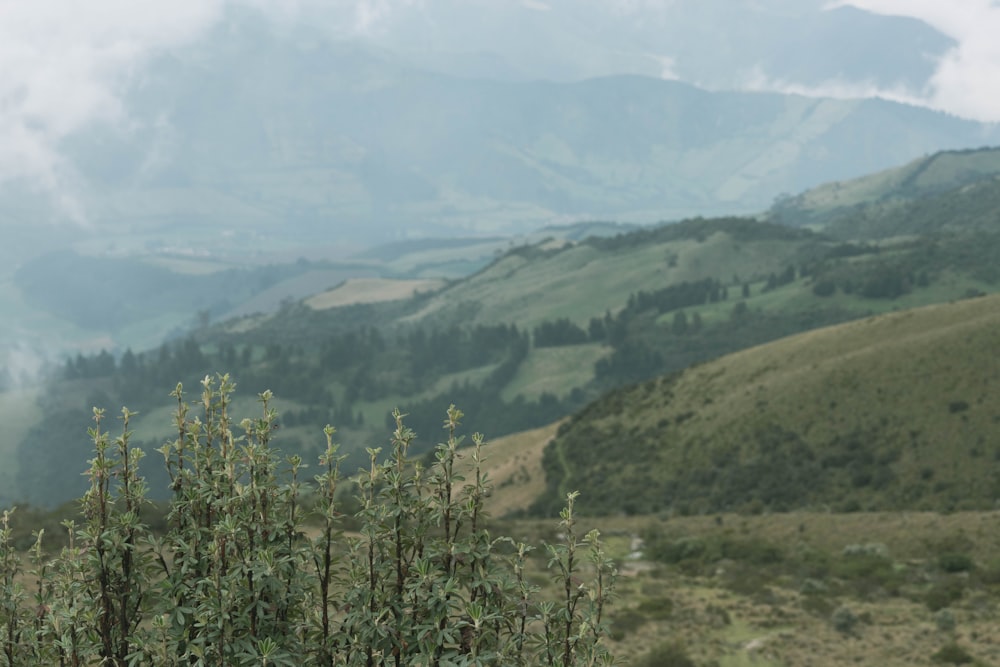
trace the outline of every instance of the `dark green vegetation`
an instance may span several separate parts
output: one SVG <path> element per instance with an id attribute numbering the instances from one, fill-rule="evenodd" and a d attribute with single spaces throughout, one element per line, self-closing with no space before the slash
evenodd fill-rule
<path id="1" fill-rule="evenodd" d="M 130 446 L 130 411 L 123 409 L 121 435 L 114 439 L 104 428 L 105 412 L 95 409 L 88 491 L 82 496 L 82 525 L 67 520 L 68 542 L 56 557 L 47 552 L 40 532 L 25 567 L 11 540 L 17 515 L 4 510 L 0 532 L 0 657 L 5 665 L 160 665 L 179 664 L 287 666 L 298 665 L 593 665 L 613 662 L 604 643 L 604 607 L 613 591 L 615 572 L 596 530 L 580 536 L 570 494 L 559 525 L 563 541 L 545 545 L 549 567 L 563 594 L 547 600 L 527 578 L 531 546 L 489 533 L 482 504 L 491 485 L 478 463 L 485 454 L 482 435 L 471 436 L 474 476 L 463 488 L 453 469 L 464 437 L 458 434 L 462 413 L 452 406 L 447 412 L 447 436 L 426 467 L 408 456 L 414 436 L 397 411 L 389 456 L 379 463 L 379 449 L 370 450 L 369 468 L 352 482 L 346 482 L 355 509 L 350 537 L 345 536 L 338 448 L 329 425 L 317 475 L 307 476 L 307 466 L 297 455 L 284 458 L 269 444 L 278 419 L 268 391 L 260 395 L 260 416 L 240 418 L 231 412 L 234 388 L 227 376 L 204 380 L 199 408 L 186 404 L 179 384 L 175 392 L 177 438 L 160 449 L 173 490 L 162 531 L 153 532 L 141 519 L 148 487 L 137 471 L 143 452 Z"/>

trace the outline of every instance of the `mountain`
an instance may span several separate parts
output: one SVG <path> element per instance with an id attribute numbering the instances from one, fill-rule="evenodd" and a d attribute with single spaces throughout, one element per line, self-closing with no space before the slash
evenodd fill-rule
<path id="1" fill-rule="evenodd" d="M 674 78 L 712 89 L 738 90 L 752 84 L 793 85 L 816 88 L 824 84 L 858 82 L 886 88 L 924 89 L 935 68 L 935 59 L 955 45 L 951 39 L 918 20 L 875 14 L 821 0 L 704 0 L 695 4 L 671 2 L 629 2 L 598 0 L 555 0 L 501 3 L 437 0 L 422 3 L 388 2 L 369 30 L 356 32 L 362 39 L 398 53 L 427 69 L 470 78 L 570 81 L 619 74 Z M 332 15 L 326 25 L 337 25 Z"/>
<path id="2" fill-rule="evenodd" d="M 158 56 L 123 89 L 123 104 L 131 117 L 127 128 L 101 124 L 68 138 L 60 148 L 79 176 L 77 199 L 95 231 L 115 238 L 121 251 L 159 244 L 191 251 L 206 247 L 233 257 L 337 243 L 343 252 L 383 241 L 417 237 L 517 233 L 565 220 L 604 219 L 645 222 L 763 210 L 778 195 L 880 169 L 944 148 L 966 148 L 997 140 L 997 128 L 883 100 L 810 98 L 777 93 L 715 92 L 686 83 L 645 76 L 616 75 L 561 82 L 455 77 L 425 69 L 367 40 L 335 40 L 305 28 L 278 30 L 251 12 L 236 13 L 199 42 Z M 42 217 L 36 196 L 7 186 L 0 198 L 0 212 L 11 218 Z M 853 12 L 874 21 L 873 16 L 845 8 L 822 14 L 827 18 Z"/>
<path id="3" fill-rule="evenodd" d="M 993 440 L 1000 401 L 1000 368 L 993 353 L 1000 324 L 1000 296 L 990 296 L 894 313 L 804 333 L 730 355 L 611 394 L 585 408 L 564 425 L 544 454 L 548 493 L 536 507 L 545 509 L 567 490 L 586 489 L 581 511 L 602 514 L 671 511 L 689 513 L 830 508 L 840 510 L 993 508 L 1000 481 L 992 462 L 1000 455 Z"/>

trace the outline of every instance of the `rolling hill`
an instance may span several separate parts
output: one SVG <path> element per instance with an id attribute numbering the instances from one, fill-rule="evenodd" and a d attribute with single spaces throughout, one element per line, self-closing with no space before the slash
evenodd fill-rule
<path id="1" fill-rule="evenodd" d="M 545 453 L 548 494 L 535 508 L 544 510 L 566 490 L 585 489 L 584 510 L 596 514 L 784 510 L 802 508 L 847 510 L 992 508 L 1000 488 L 995 461 L 1000 455 L 995 436 L 1000 416 L 1000 370 L 995 353 L 1000 337 L 1000 296 L 989 296 L 894 313 L 804 333 L 733 354 L 640 385 L 618 390 L 585 408 L 564 425 Z"/>
<path id="2" fill-rule="evenodd" d="M 12 497 L 47 503 L 76 495 L 80 481 L 74 466 L 49 467 L 51 457 L 82 463 L 87 454 L 85 430 L 91 406 L 127 405 L 141 414 L 134 423 L 137 436 L 150 451 L 171 437 L 171 417 L 161 394 L 179 381 L 192 388 L 208 373 L 232 371 L 250 408 L 253 392 L 273 389 L 282 418 L 281 447 L 310 458 L 324 423 L 335 423 L 343 436 L 348 470 L 363 461 L 365 443 L 381 441 L 390 409 L 402 408 L 419 437 L 414 453 L 426 451 L 436 442 L 442 412 L 453 402 L 466 413 L 468 426 L 494 437 L 543 426 L 576 411 L 607 392 L 790 335 L 838 323 L 998 291 L 1000 236 L 986 223 L 990 205 L 988 178 L 942 188 L 908 203 L 925 211 L 929 231 L 875 240 L 844 240 L 818 230 L 746 218 L 696 219 L 641 229 L 599 223 L 555 228 L 512 242 L 500 239 L 384 246 L 353 260 L 354 268 L 423 280 L 426 266 L 452 266 L 466 254 L 480 263 L 476 273 L 431 287 L 430 283 L 367 281 L 342 282 L 335 265 L 304 260 L 274 267 L 202 271 L 212 260 L 147 258 L 139 275 L 153 285 L 170 271 L 186 271 L 184 287 L 163 285 L 153 296 L 129 306 L 106 297 L 90 302 L 100 276 L 125 275 L 133 260 L 67 256 L 59 270 L 81 273 L 73 291 L 59 292 L 41 265 L 28 264 L 15 274 L 24 286 L 79 305 L 80 324 L 180 307 L 185 291 L 196 291 L 207 305 L 231 298 L 230 307 L 263 311 L 219 323 L 200 321 L 196 331 L 146 351 L 75 356 L 48 370 L 49 383 L 32 394 L 17 391 L 18 377 L 0 372 L 12 421 L 2 448 L 14 484 L 4 489 Z M 964 158 L 982 164 L 989 151 L 942 155 L 922 172 L 963 170 Z M 888 209 L 872 209 L 872 225 L 896 214 Z M 940 488 L 927 497 L 932 505 L 951 502 Z M 284 298 L 278 290 L 294 288 L 304 299 Z M 859 490 L 843 502 L 870 502 Z M 33 395 L 37 410 L 19 409 Z M 768 497 L 760 503 L 780 505 L 784 500 Z M 873 471 L 856 476 L 862 487 Z"/>
<path id="3" fill-rule="evenodd" d="M 938 152 L 915 160 L 905 165 L 850 180 L 828 183 L 777 202 L 769 211 L 768 218 L 777 222 L 820 229 L 839 238 L 876 240 L 896 236 L 952 231 L 995 230 L 997 221 L 998 183 L 1000 176 L 1000 148 L 982 148 L 969 150 Z"/>

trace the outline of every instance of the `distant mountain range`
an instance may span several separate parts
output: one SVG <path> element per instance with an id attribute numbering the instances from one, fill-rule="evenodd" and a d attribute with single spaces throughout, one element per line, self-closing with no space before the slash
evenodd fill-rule
<path id="1" fill-rule="evenodd" d="M 491 78 L 478 69 L 461 77 L 357 39 L 334 41 L 313 31 L 277 31 L 250 13 L 238 15 L 192 47 L 162 55 L 133 80 L 124 97 L 131 121 L 128 127 L 99 126 L 69 138 L 61 148 L 80 174 L 78 196 L 95 233 L 114 240 L 120 253 L 164 246 L 241 258 L 322 245 L 332 254 L 391 240 L 425 237 L 523 233 L 547 224 L 587 219 L 651 222 L 691 216 L 757 212 L 768 207 L 776 196 L 890 167 L 942 149 L 975 147 L 1000 141 L 1000 129 L 931 111 L 877 99 L 821 99 L 775 93 L 713 92 L 684 83 L 646 76 L 610 76 L 570 82 Z M 9 221 L 28 223 L 45 213 L 37 194 L 0 189 L 0 213 Z M 825 20 L 844 23 L 830 34 L 877 20 L 870 14 L 846 9 L 818 14 Z M 944 47 L 906 21 L 899 34 L 936 50 Z M 773 21 L 806 20 L 793 12 Z M 767 17 L 750 12 L 761 27 Z"/>

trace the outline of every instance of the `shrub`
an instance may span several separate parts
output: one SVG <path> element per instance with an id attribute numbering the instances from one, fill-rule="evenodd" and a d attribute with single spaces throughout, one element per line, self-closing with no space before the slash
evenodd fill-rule
<path id="1" fill-rule="evenodd" d="M 954 614 L 950 608 L 942 608 L 933 614 L 933 619 L 938 629 L 944 632 L 950 632 L 954 630 L 956 626 L 956 620 Z"/>
<path id="2" fill-rule="evenodd" d="M 928 609 L 933 612 L 948 607 L 954 602 L 962 598 L 964 594 L 965 583 L 959 577 L 947 577 L 934 583 L 931 587 L 924 595 L 923 600 Z"/>
<path id="3" fill-rule="evenodd" d="M 696 667 L 696 663 L 691 659 L 683 645 L 671 642 L 666 642 L 658 645 L 632 663 L 633 667 Z"/>
<path id="4" fill-rule="evenodd" d="M 954 642 L 945 645 L 930 657 L 935 662 L 945 664 L 967 664 L 973 662 L 973 657 L 963 648 Z"/>
<path id="5" fill-rule="evenodd" d="M 669 618 L 673 612 L 673 602 L 670 598 L 661 597 L 644 600 L 639 604 L 638 610 L 649 618 L 655 620 L 661 620 Z"/>
<path id="6" fill-rule="evenodd" d="M 969 555 L 963 553 L 947 552 L 939 555 L 938 560 L 938 565 L 945 573 L 953 573 L 966 572 L 974 569 L 974 563 L 972 559 Z"/>
<path id="7" fill-rule="evenodd" d="M 369 464 L 353 482 L 357 498 L 357 535 L 341 534 L 339 456 L 332 426 L 325 429 L 326 446 L 311 484 L 303 480 L 304 463 L 297 456 L 282 460 L 269 441 L 277 423 L 269 391 L 260 395 L 261 415 L 235 423 L 229 412 L 234 386 L 228 376 L 204 379 L 198 417 L 192 415 L 179 384 L 175 390 L 177 439 L 161 448 L 173 490 L 166 535 L 156 535 L 141 520 L 146 488 L 136 469 L 143 452 L 130 447 L 129 410 L 122 410 L 123 429 L 113 441 L 103 427 L 104 411 L 96 409 L 90 434 L 96 454 L 87 473 L 91 486 L 82 500 L 82 526 L 66 521 L 68 544 L 54 559 L 45 555 L 40 530 L 30 559 L 37 592 L 31 602 L 21 584 L 20 559 L 12 549 L 9 511 L 0 524 L 0 654 L 7 664 L 105 664 L 115 666 L 178 664 L 256 665 L 549 664 L 606 664 L 612 659 L 602 642 L 607 627 L 603 612 L 613 590 L 615 572 L 596 531 L 578 536 L 572 492 L 559 518 L 560 543 L 544 545 L 561 594 L 542 601 L 524 569 L 532 547 L 486 531 L 483 501 L 489 485 L 481 466 L 486 442 L 477 433 L 465 453 L 474 463 L 468 484 L 454 470 L 463 438 L 455 434 L 463 414 L 452 406 L 447 413 L 445 439 L 428 467 L 407 457 L 414 435 L 397 411 L 389 456 L 369 448 Z M 306 495 L 319 528 L 314 537 L 305 536 Z"/>
<path id="8" fill-rule="evenodd" d="M 616 641 L 621 641 L 628 635 L 633 633 L 648 622 L 649 618 L 643 613 L 636 609 L 626 609 L 613 616 L 609 630 L 609 636 Z"/>
<path id="9" fill-rule="evenodd" d="M 841 606 L 836 609 L 831 616 L 831 623 L 835 630 L 843 634 L 849 635 L 854 633 L 855 628 L 859 620 L 858 616 L 848 606 Z"/>

